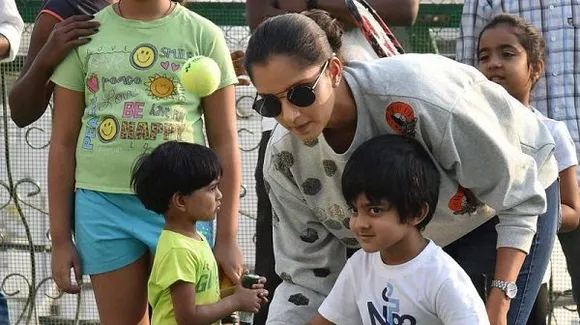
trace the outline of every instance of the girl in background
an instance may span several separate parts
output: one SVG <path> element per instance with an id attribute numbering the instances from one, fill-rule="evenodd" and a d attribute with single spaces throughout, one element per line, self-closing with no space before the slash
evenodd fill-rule
<path id="1" fill-rule="evenodd" d="M 547 126 L 555 141 L 555 156 L 558 163 L 560 182 L 561 208 L 561 225 L 560 232 L 574 231 L 578 227 L 580 216 L 580 197 L 576 180 L 577 158 L 573 141 L 565 123 L 548 118 L 530 106 L 530 95 L 535 84 L 543 74 L 546 59 L 545 50 L 545 42 L 540 32 L 530 23 L 518 16 L 506 14 L 502 14 L 495 17 L 481 32 L 478 49 L 479 68 L 489 80 L 493 81 L 504 87 L 509 93 L 532 111 Z M 528 321 L 528 325 L 537 324 L 546 324 L 548 297 L 547 283 L 551 274 L 547 271 L 545 277 L 532 312 Z M 555 225 L 559 219 L 548 221 Z M 575 257 L 567 256 L 567 261 Z"/>

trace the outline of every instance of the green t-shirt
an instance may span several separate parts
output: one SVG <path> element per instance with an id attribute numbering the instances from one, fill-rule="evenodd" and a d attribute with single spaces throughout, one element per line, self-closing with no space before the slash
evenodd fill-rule
<path id="1" fill-rule="evenodd" d="M 211 248 L 203 236 L 204 240 L 199 241 L 171 231 L 163 230 L 159 239 L 153 266 L 148 285 L 148 299 L 153 309 L 152 325 L 170 325 L 176 323 L 170 290 L 170 286 L 178 281 L 182 281 L 194 284 L 196 288 L 196 305 L 217 303 L 220 298 L 220 293 L 217 264 Z"/>
<path id="2" fill-rule="evenodd" d="M 221 71 L 221 80 L 219 88 L 235 84 L 237 80 L 227 45 L 222 32 L 215 24 L 178 4 L 169 16 L 149 22 L 124 19 L 116 14 L 111 5 L 95 15 L 97 20 L 101 22 L 99 32 L 93 36 L 91 42 L 72 51 L 56 70 L 51 79 L 58 86 L 85 93 L 85 107 L 76 150 L 76 187 L 112 193 L 132 193 L 130 186 L 130 173 L 136 158 L 146 150 L 151 149 L 166 141 L 177 140 L 204 144 L 202 112 L 200 98 L 184 90 L 178 76 L 179 70 L 188 58 L 199 55 L 207 56 L 216 61 Z"/>

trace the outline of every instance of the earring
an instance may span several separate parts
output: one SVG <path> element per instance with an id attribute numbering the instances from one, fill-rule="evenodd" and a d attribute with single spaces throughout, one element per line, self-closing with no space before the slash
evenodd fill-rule
<path id="1" fill-rule="evenodd" d="M 334 86 L 334 87 L 338 87 L 340 82 L 340 78 L 338 76 L 336 79 L 335 77 Z"/>

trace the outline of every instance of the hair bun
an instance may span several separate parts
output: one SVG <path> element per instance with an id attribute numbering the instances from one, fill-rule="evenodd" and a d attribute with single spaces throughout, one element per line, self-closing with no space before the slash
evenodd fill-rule
<path id="1" fill-rule="evenodd" d="M 310 18 L 315 21 L 318 26 L 323 30 L 327 37 L 329 43 L 333 51 L 337 54 L 339 53 L 342 46 L 342 39 L 344 32 L 344 28 L 341 22 L 340 22 L 326 11 L 318 9 L 314 9 L 302 12 L 302 14 Z"/>

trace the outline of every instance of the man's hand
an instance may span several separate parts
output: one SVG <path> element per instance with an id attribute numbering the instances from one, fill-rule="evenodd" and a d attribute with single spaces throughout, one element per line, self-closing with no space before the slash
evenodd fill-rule
<path id="1" fill-rule="evenodd" d="M 234 284 L 238 284 L 240 280 L 240 277 L 243 271 L 243 260 L 242 253 L 239 247 L 236 242 L 228 243 L 222 243 L 218 241 L 215 245 L 213 251 L 215 257 L 225 276 L 227 276 Z"/>

